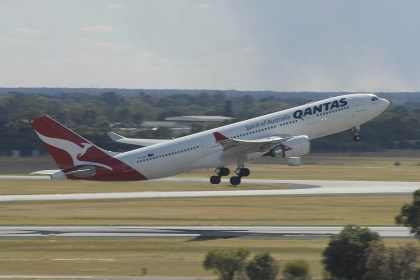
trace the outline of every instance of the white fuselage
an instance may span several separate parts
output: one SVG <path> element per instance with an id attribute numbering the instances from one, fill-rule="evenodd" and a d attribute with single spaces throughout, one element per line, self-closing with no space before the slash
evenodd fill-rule
<path id="1" fill-rule="evenodd" d="M 352 94 L 330 98 L 247 120 L 217 128 L 131 151 L 119 154 L 115 157 L 135 169 L 149 179 L 161 178 L 187 172 L 196 169 L 218 167 L 234 164 L 240 165 L 246 161 L 264 155 L 260 153 L 244 155 L 237 155 L 233 157 L 223 157 L 223 147 L 216 140 L 213 133 L 218 132 L 229 138 L 237 140 L 251 140 L 279 136 L 291 136 L 306 135 L 310 139 L 314 139 L 357 127 L 381 114 L 390 105 L 387 100 L 378 98 L 371 94 Z"/>

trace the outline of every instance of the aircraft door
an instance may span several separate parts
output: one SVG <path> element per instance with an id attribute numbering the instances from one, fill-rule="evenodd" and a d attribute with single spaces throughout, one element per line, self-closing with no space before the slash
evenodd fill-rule
<path id="1" fill-rule="evenodd" d="M 353 113 L 353 125 L 356 126 L 364 119 L 364 115 L 365 109 L 363 101 L 363 98 L 359 98 L 361 97 L 354 99 L 354 103 L 353 104 L 354 108 Z"/>
<path id="2" fill-rule="evenodd" d="M 315 115 L 308 115 L 304 117 L 304 119 L 307 124 L 307 125 L 311 125 L 315 123 Z"/>
<path id="3" fill-rule="evenodd" d="M 363 99 L 361 98 L 357 98 L 355 101 L 356 108 L 356 112 L 361 112 L 365 110 L 363 102 Z"/>
<path id="4" fill-rule="evenodd" d="M 201 148 L 203 153 L 207 153 L 208 149 L 207 143 L 203 141 L 203 142 L 200 143 Z"/>

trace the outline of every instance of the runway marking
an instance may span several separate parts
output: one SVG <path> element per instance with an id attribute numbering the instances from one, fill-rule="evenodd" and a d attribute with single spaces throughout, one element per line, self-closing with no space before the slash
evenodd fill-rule
<path id="1" fill-rule="evenodd" d="M 84 258 L 55 258 L 50 260 L 55 261 L 93 261 L 108 262 L 112 262 L 116 260 L 114 259 L 100 259 Z"/>
<path id="2" fill-rule="evenodd" d="M 54 240 L 61 238 L 148 238 L 187 238 L 195 241 L 234 238 L 328 238 L 332 235 L 339 233 L 343 228 L 343 226 L 0 226 L 0 238 L 46 238 Z M 414 238 L 408 228 L 395 226 L 369 226 L 371 230 L 379 233 L 382 237 L 387 238 L 397 237 L 400 238 Z M 59 260 L 73 261 L 82 260 L 84 259 L 61 259 Z M 92 259 L 99 261 L 114 261 L 111 259 Z M 55 233 L 53 237 L 48 234 L 52 232 Z"/>
<path id="3" fill-rule="evenodd" d="M 58 194 L 32 195 L 0 195 L 0 202 L 29 201 L 49 201 L 72 200 L 100 200 L 166 198 L 209 197 L 228 197 L 251 196 L 270 196 L 293 195 L 348 195 L 389 194 L 406 194 L 411 193 L 420 188 L 420 182 L 399 182 L 377 181 L 347 181 L 309 180 L 287 180 L 261 179 L 244 179 L 242 184 L 246 185 L 269 184 L 289 184 L 297 186 L 293 189 L 252 190 L 241 190 L 240 187 L 234 190 L 228 191 L 173 191 L 157 192 L 153 191 L 139 192 L 90 193 Z M 168 178 L 154 181 L 156 182 L 187 182 L 191 183 L 198 182 L 206 182 L 209 180 L 202 178 L 176 178 Z M 32 176 L 13 176 L 16 177 L 34 177 Z M 222 182 L 228 184 L 228 182 L 225 178 Z M 6 176 L 0 176 L 1 179 Z"/>

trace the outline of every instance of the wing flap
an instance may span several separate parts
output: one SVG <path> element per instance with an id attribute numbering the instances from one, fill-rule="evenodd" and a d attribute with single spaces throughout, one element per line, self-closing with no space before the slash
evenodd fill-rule
<path id="1" fill-rule="evenodd" d="M 232 154 L 247 153 L 245 154 L 258 153 L 267 153 L 272 147 L 277 145 L 289 138 L 287 137 L 277 136 L 273 136 L 265 138 L 256 139 L 250 140 L 240 140 L 229 138 L 218 132 L 214 132 L 214 136 L 216 140 L 223 148 L 226 156 L 231 156 Z"/>

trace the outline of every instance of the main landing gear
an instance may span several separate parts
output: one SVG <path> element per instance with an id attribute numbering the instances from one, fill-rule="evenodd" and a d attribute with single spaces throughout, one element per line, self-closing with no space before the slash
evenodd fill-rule
<path id="1" fill-rule="evenodd" d="M 361 136 L 359 135 L 360 131 L 360 126 L 356 126 L 358 127 L 353 127 L 352 129 L 354 136 L 353 135 L 353 140 L 356 142 L 360 142 L 361 140 Z"/>
<path id="2" fill-rule="evenodd" d="M 221 177 L 224 176 L 228 176 L 230 174 L 230 170 L 228 168 L 224 167 L 217 167 L 215 171 L 217 175 L 211 176 L 210 179 L 211 184 L 219 184 L 221 181 Z"/>
<path id="3" fill-rule="evenodd" d="M 250 175 L 250 171 L 249 169 L 244 167 L 245 166 L 239 166 L 235 171 L 235 172 L 237 176 L 233 176 L 230 178 L 230 182 L 233 186 L 237 186 L 241 183 L 241 179 L 242 177 L 246 177 Z M 224 167 L 217 167 L 215 171 L 217 175 L 211 176 L 210 179 L 211 184 L 219 184 L 221 181 L 221 177 L 223 176 L 227 176 L 230 174 L 230 170 L 228 168 Z"/>

